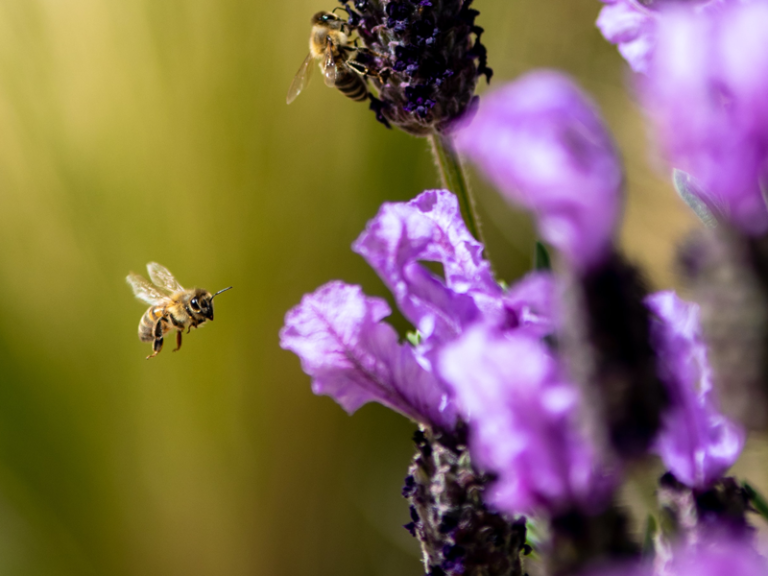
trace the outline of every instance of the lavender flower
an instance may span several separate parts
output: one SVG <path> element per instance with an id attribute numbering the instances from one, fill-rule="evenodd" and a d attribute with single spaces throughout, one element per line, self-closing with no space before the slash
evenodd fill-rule
<path id="1" fill-rule="evenodd" d="M 656 127 L 659 139 L 672 165 L 692 175 L 700 185 L 705 203 L 746 235 L 758 235 L 768 231 L 768 215 L 760 188 L 760 181 L 765 178 L 768 153 L 768 37 L 765 33 L 765 24 L 768 20 L 768 6 L 763 2 L 745 3 L 730 1 L 716 11 L 710 10 L 703 14 L 692 14 L 689 10 L 666 13 L 658 25 L 658 46 L 642 92 L 645 105 Z"/>
<path id="2" fill-rule="evenodd" d="M 706 12 L 730 0 L 602 0 L 604 4 L 596 23 L 606 40 L 618 46 L 618 50 L 635 72 L 644 73 L 648 71 L 657 43 L 659 21 L 664 18 L 664 12 L 674 8 L 684 8 L 694 13 Z"/>
<path id="3" fill-rule="evenodd" d="M 699 323 L 699 305 L 682 301 L 672 292 L 659 292 L 646 299 L 649 308 L 658 316 L 654 331 L 662 378 L 667 386 L 672 400 L 671 407 L 664 416 L 663 427 L 654 445 L 669 471 L 673 473 L 676 479 L 690 487 L 702 489 L 710 487 L 737 460 L 745 441 L 744 431 L 719 413 L 716 407 L 711 370 L 708 363 L 706 346 L 703 340 Z"/>
<path id="4" fill-rule="evenodd" d="M 455 420 L 454 408 L 443 385 L 429 372 L 420 366 L 409 346 L 399 344 L 396 332 L 381 320 L 392 312 L 384 300 L 365 296 L 359 287 L 332 281 L 303 298 L 301 303 L 286 315 L 285 325 L 280 334 L 281 346 L 296 353 L 301 358 L 303 370 L 313 378 L 312 388 L 315 393 L 331 395 L 350 414 L 367 402 L 376 401 L 424 425 L 448 429 L 453 427 Z"/>
<path id="5" fill-rule="evenodd" d="M 440 354 L 439 373 L 453 390 L 470 427 L 470 448 L 474 460 L 479 466 L 496 474 L 498 479 L 488 494 L 488 501 L 502 510 L 514 514 L 544 510 L 556 513 L 574 506 L 590 509 L 601 506 L 609 496 L 612 483 L 601 471 L 596 456 L 576 426 L 577 390 L 564 379 L 555 359 L 540 341 L 524 334 L 504 334 L 482 324 L 467 331 L 460 339 L 444 348 Z"/>
<path id="6" fill-rule="evenodd" d="M 622 205 L 623 172 L 618 154 L 607 130 L 594 105 L 566 76 L 552 71 L 541 71 L 531 73 L 493 93 L 484 99 L 472 123 L 457 134 L 457 148 L 480 166 L 489 178 L 509 200 L 532 211 L 544 239 L 558 249 L 577 268 L 583 270 L 594 267 L 610 254 Z"/>
<path id="7" fill-rule="evenodd" d="M 367 50 L 360 53 L 357 58 L 381 75 L 372 79 L 379 90 L 379 99 L 372 100 L 372 108 L 377 112 L 377 118 L 385 124 L 389 122 L 414 135 L 425 135 L 448 131 L 455 120 L 472 105 L 475 86 L 479 76 L 484 75 L 489 81 L 493 71 L 487 66 L 486 50 L 479 40 L 483 30 L 474 24 L 479 11 L 469 8 L 473 0 L 354 0 L 340 0 L 349 13 L 349 23 L 357 31 Z"/>
<path id="8" fill-rule="evenodd" d="M 410 468 L 403 493 L 411 504 L 411 521 L 405 526 L 421 543 L 425 567 L 430 574 L 457 575 L 522 576 L 519 555 L 525 544 L 525 519 L 512 522 L 486 506 L 484 497 L 489 477 L 478 473 L 467 453 L 465 425 L 456 416 L 455 402 L 448 387 L 435 372 L 433 360 L 445 346 L 479 322 L 499 333 L 537 339 L 549 335 L 556 325 L 552 317 L 553 284 L 549 273 L 532 273 L 506 292 L 493 280 L 488 263 L 482 259 L 483 246 L 470 235 L 461 219 L 456 198 L 447 191 L 427 191 L 408 203 L 386 203 L 354 244 L 354 249 L 364 256 L 390 287 L 401 310 L 419 329 L 420 341 L 415 347 L 399 344 L 393 329 L 380 321 L 391 312 L 383 300 L 364 296 L 360 288 L 333 281 L 304 298 L 299 306 L 288 312 L 280 343 L 300 356 L 303 368 L 313 379 L 313 391 L 330 395 L 350 413 L 368 401 L 378 401 L 423 425 L 416 438 L 419 450 Z M 424 259 L 441 263 L 446 279 L 438 277 L 421 264 Z"/>

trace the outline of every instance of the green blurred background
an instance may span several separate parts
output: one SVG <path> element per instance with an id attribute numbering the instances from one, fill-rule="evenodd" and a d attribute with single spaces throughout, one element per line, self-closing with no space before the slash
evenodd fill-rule
<path id="1" fill-rule="evenodd" d="M 349 247 L 383 200 L 404 200 L 437 183 L 426 143 L 380 126 L 366 108 L 315 82 L 290 108 L 284 93 L 307 50 L 310 15 L 335 3 L 303 0 L 0 0 L 0 333 L 0 575 L 62 575 L 420 575 L 417 546 L 401 526 L 409 517 L 399 491 L 411 453 L 412 424 L 378 406 L 366 406 L 351 419 L 329 399 L 314 397 L 296 358 L 277 346 L 283 315 L 304 293 L 333 278 L 362 284 L 369 293 L 387 296 L 382 284 Z M 672 286 L 671 245 L 692 224 L 649 155 L 642 119 L 627 91 L 626 66 L 592 26 L 601 4 L 595 0 L 476 0 L 497 85 L 537 65 L 570 71 L 598 99 L 627 159 L 630 192 L 623 241 L 630 256 L 648 266 L 656 286 Z M 138 342 L 136 328 L 145 307 L 134 299 L 124 277 L 152 260 L 165 264 L 184 285 L 235 289 L 217 300 L 216 322 L 186 338 L 183 351 L 146 361 L 151 346 Z M 489 249 L 502 276 L 510 281 L 528 269 L 532 247 L 531 224 L 475 178 Z"/>

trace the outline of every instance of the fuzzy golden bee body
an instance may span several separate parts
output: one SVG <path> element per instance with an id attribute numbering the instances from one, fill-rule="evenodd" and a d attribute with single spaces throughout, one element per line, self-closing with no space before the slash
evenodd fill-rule
<path id="1" fill-rule="evenodd" d="M 213 307 L 213 298 L 232 287 L 225 288 L 213 294 L 201 288 L 184 289 L 167 269 L 159 264 L 152 262 L 147 265 L 148 273 L 154 285 L 138 274 L 130 273 L 126 279 L 133 289 L 135 297 L 151 305 L 139 322 L 138 335 L 141 342 L 153 342 L 153 353 L 146 358 L 155 357 L 161 351 L 165 335 L 172 331 L 176 331 L 177 350 L 181 348 L 183 331 L 195 328 L 214 318 Z"/>
<path id="2" fill-rule="evenodd" d="M 336 88 L 353 101 L 363 101 L 367 99 L 369 91 L 364 78 L 370 73 L 366 67 L 352 58 L 353 54 L 363 50 L 350 44 L 350 25 L 332 13 L 323 11 L 315 14 L 312 19 L 312 30 L 309 42 L 310 51 L 295 76 L 289 90 L 286 100 L 289 105 L 306 86 L 310 80 L 314 62 L 318 60 L 327 86 Z"/>

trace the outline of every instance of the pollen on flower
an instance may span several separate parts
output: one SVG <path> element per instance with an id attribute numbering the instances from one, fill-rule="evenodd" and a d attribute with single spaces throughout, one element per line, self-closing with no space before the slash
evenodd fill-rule
<path id="1" fill-rule="evenodd" d="M 474 89 L 478 78 L 484 75 L 489 82 L 493 72 L 487 65 L 487 52 L 480 40 L 483 30 L 474 23 L 479 11 L 469 8 L 473 0 L 339 0 L 349 14 L 348 23 L 358 34 L 364 46 L 356 58 L 377 73 L 370 77 L 379 92 L 379 98 L 371 97 L 371 107 L 379 120 L 387 126 L 391 123 L 414 135 L 424 135 L 448 131 L 456 119 L 472 106 Z"/>

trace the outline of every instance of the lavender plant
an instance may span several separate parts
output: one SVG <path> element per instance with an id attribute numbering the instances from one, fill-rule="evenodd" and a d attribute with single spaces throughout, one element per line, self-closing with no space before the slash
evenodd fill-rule
<path id="1" fill-rule="evenodd" d="M 680 260 L 699 302 L 687 302 L 671 291 L 650 293 L 640 270 L 623 256 L 615 240 L 624 202 L 624 177 L 618 151 L 595 105 L 568 77 L 553 71 L 535 71 L 491 93 L 470 115 L 475 77 L 485 72 L 485 53 L 469 40 L 476 15 L 467 2 L 358 0 L 347 12 L 372 52 L 388 53 L 404 63 L 395 84 L 381 87 L 382 115 L 411 132 L 450 130 L 457 138 L 449 144 L 473 162 L 509 202 L 530 211 L 542 239 L 555 251 L 554 270 L 544 266 L 507 287 L 495 278 L 483 246 L 451 190 L 427 190 L 409 202 L 385 203 L 352 246 L 382 278 L 413 331 L 403 341 L 385 319 L 392 311 L 384 300 L 366 296 L 360 287 L 334 281 L 305 296 L 286 316 L 280 346 L 297 353 L 316 393 L 330 395 L 349 413 L 374 400 L 416 422 L 416 452 L 402 488 L 412 516 L 405 527 L 420 542 L 427 575 L 516 576 L 534 569 L 551 575 L 680 576 L 730 573 L 734 576 L 767 575 L 768 565 L 757 552 L 748 512 L 768 513 L 768 506 L 752 487 L 726 475 L 744 448 L 747 427 L 764 426 L 768 375 L 768 213 L 761 193 L 768 157 L 768 35 L 768 4 L 762 1 L 661 2 L 607 1 L 597 24 L 640 74 L 641 98 L 675 173 L 677 190 L 710 227 L 682 247 Z M 616 500 L 628 466 L 646 462 L 648 453 L 658 455 L 666 469 L 658 484 L 658 521 L 650 523 L 643 553 L 628 512 Z M 444 66 L 425 81 L 423 63 L 439 55 Z M 423 85 L 429 85 L 429 102 L 413 100 Z M 434 275 L 423 262 L 439 262 L 445 276 Z M 534 547 L 539 564 L 526 559 Z M 538 538 L 527 538 L 533 521 Z"/>

